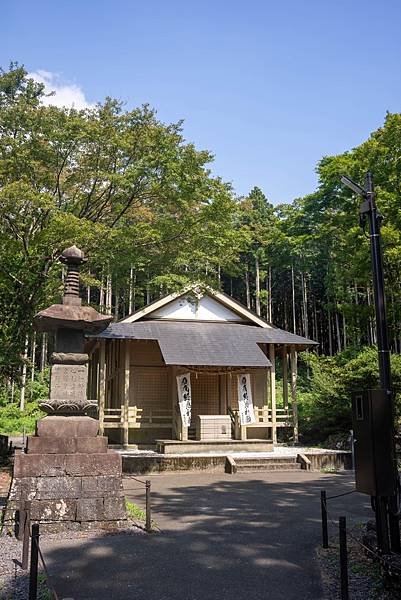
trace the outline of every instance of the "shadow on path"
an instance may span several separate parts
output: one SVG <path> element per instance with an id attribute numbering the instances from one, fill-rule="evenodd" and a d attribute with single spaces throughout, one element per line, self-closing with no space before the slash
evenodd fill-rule
<path id="1" fill-rule="evenodd" d="M 125 600 L 129 599 L 158 600 L 181 598 L 185 600 L 256 600 L 261 599 L 284 600 L 323 600 L 320 575 L 314 556 L 315 547 L 320 543 L 320 489 L 326 489 L 329 495 L 353 490 L 353 481 L 350 475 L 322 475 L 318 473 L 279 473 L 258 475 L 190 474 L 151 476 L 153 516 L 163 532 L 150 535 L 144 533 L 109 535 L 93 538 L 69 540 L 42 540 L 42 547 L 60 597 L 70 597 L 76 600 Z M 331 501 L 329 511 L 337 518 L 341 513 L 357 519 L 372 515 L 367 497 L 355 494 Z M 125 482 L 126 494 L 130 500 L 143 505 L 143 492 L 135 481 L 127 478 Z"/>

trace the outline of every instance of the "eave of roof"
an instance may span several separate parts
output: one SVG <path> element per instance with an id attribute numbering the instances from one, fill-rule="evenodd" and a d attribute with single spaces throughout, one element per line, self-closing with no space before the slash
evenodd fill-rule
<path id="1" fill-rule="evenodd" d="M 255 326 L 229 323 L 187 322 L 160 320 L 156 321 L 149 320 L 130 323 L 114 323 L 101 333 L 91 337 L 102 339 L 154 340 L 159 343 L 160 349 L 166 364 L 171 365 L 196 365 L 264 367 L 272 366 L 270 362 L 261 348 L 261 344 L 282 344 L 292 345 L 299 349 L 317 345 L 313 341 L 276 328 L 263 328 Z"/>

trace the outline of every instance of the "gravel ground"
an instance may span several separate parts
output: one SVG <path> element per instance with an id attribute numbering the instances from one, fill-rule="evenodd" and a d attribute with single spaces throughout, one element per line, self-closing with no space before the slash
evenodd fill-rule
<path id="1" fill-rule="evenodd" d="M 360 523 L 350 523 L 347 527 L 349 597 L 353 600 L 400 600 L 400 591 L 386 589 L 383 583 L 379 564 L 366 555 L 360 544 L 365 527 Z M 324 550 L 321 546 L 317 550 L 317 556 L 321 569 L 322 577 L 326 590 L 327 600 L 341 598 L 340 585 L 339 548 L 338 537 L 331 537 L 329 541 L 329 548 Z"/>
<path id="2" fill-rule="evenodd" d="M 6 535 L 0 536 L 0 600 L 25 600 L 28 598 L 29 582 L 29 571 L 24 571 L 21 569 L 20 562 L 22 555 L 22 542 L 12 536 Z M 92 531 L 88 532 L 66 532 L 62 533 L 41 535 L 41 539 L 45 540 L 78 539 L 86 539 L 95 538 L 100 534 L 104 540 L 104 532 Z M 38 600 L 50 600 L 52 596 L 46 582 L 45 575 L 39 560 L 38 591 Z M 142 529 L 131 522 L 131 526 L 125 530 L 114 533 L 109 533 L 110 536 L 117 535 L 122 533 L 132 535 L 145 534 Z"/>
<path id="3" fill-rule="evenodd" d="M 21 569 L 19 561 L 21 560 L 22 552 L 22 542 L 11 536 L 2 536 L 0 539 L 1 548 L 0 555 L 0 596 L 1 600 L 24 600 L 28 597 L 29 577 L 28 572 Z M 46 596 L 46 586 L 44 585 L 42 572 L 40 569 L 39 582 L 40 580 L 38 600 L 45 600 Z"/>

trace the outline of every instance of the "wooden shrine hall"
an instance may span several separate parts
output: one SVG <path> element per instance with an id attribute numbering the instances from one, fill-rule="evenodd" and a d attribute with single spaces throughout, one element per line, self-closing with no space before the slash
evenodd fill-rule
<path id="1" fill-rule="evenodd" d="M 205 286 L 194 285 L 156 301 L 118 322 L 112 324 L 104 331 L 88 340 L 88 352 L 90 356 L 88 397 L 98 399 L 100 427 L 111 443 L 127 448 L 156 448 L 161 452 L 181 452 L 210 450 L 270 450 L 277 441 L 279 430 L 285 431 L 287 439 L 298 442 L 298 423 L 296 389 L 298 351 L 316 345 L 313 341 L 276 328 L 227 295 Z M 276 365 L 280 366 L 283 390 L 276 391 Z"/>

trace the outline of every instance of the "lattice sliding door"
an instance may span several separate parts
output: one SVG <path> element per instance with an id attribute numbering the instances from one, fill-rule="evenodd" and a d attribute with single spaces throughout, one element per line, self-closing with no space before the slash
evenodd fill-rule
<path id="1" fill-rule="evenodd" d="M 192 403 L 192 421 L 195 422 L 196 415 L 216 415 L 220 414 L 220 399 L 219 378 L 217 375 L 205 374 L 195 374 L 191 373 Z"/>
<path id="2" fill-rule="evenodd" d="M 130 405 L 135 405 L 139 408 L 160 409 L 171 409 L 169 378 L 168 368 L 150 367 L 131 367 L 131 376 L 130 389 L 132 390 L 130 396 Z"/>

